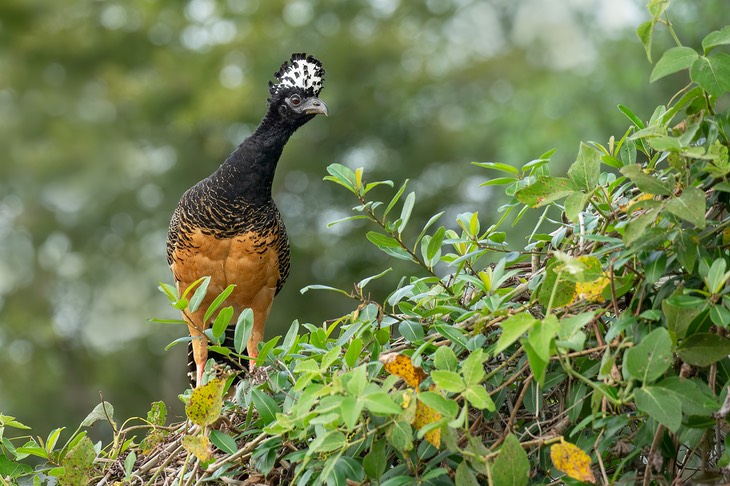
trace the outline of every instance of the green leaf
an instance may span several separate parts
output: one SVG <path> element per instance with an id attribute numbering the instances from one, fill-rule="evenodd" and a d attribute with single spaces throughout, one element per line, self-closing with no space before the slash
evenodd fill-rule
<path id="1" fill-rule="evenodd" d="M 515 175 L 519 175 L 519 170 L 516 168 L 507 164 L 495 162 L 472 162 L 472 166 L 473 165 L 489 169 L 499 170 L 500 171 Z"/>
<path id="2" fill-rule="evenodd" d="M 704 229 L 706 225 L 705 216 L 706 205 L 704 192 L 698 188 L 694 187 L 687 187 L 682 193 L 679 198 L 672 198 L 667 204 L 667 210 L 676 216 L 692 224 L 699 229 Z"/>
<path id="3" fill-rule="evenodd" d="M 600 173 L 600 153 L 593 147 L 581 142 L 578 155 L 576 160 L 571 166 L 568 171 L 568 176 L 577 187 L 589 193 L 593 191 L 597 186 Z"/>
<path id="4" fill-rule="evenodd" d="M 400 223 L 397 230 L 399 235 L 403 232 L 410 218 L 415 202 L 415 192 L 410 192 L 406 198 L 403 205 L 401 212 L 400 218 Z"/>
<path id="5" fill-rule="evenodd" d="M 668 188 L 664 182 L 644 172 L 640 164 L 634 164 L 632 165 L 627 165 L 621 168 L 620 172 L 631 180 L 642 192 L 651 194 L 669 196 L 672 191 Z"/>
<path id="6" fill-rule="evenodd" d="M 114 408 L 112 404 L 108 402 L 104 401 L 95 406 L 95 407 L 86 417 L 81 423 L 81 427 L 89 427 L 95 423 L 100 420 L 109 421 L 114 424 L 113 418 L 114 412 Z"/>
<path id="7" fill-rule="evenodd" d="M 671 338 L 668 332 L 665 328 L 657 328 L 642 339 L 639 344 L 627 350 L 625 355 L 624 364 L 631 377 L 647 384 L 651 383 L 663 375 L 666 370 L 671 366 L 672 356 L 672 343 Z"/>
<path id="8" fill-rule="evenodd" d="M 659 60 L 652 71 L 649 82 L 653 82 L 666 76 L 684 69 L 689 69 L 693 63 L 699 56 L 695 50 L 688 47 L 675 47 L 666 51 Z"/>
<path id="9" fill-rule="evenodd" d="M 366 234 L 367 239 L 377 247 L 387 254 L 399 259 L 411 261 L 412 259 L 411 255 L 401 246 L 395 238 L 377 232 L 371 231 Z"/>
<path id="10" fill-rule="evenodd" d="M 403 194 L 409 181 L 410 180 L 406 180 L 396 193 L 389 203 L 385 210 L 383 214 L 383 219 L 385 219 L 389 213 Z"/>
<path id="11" fill-rule="evenodd" d="M 208 322 L 209 320 L 215 312 L 225 300 L 231 294 L 235 288 L 235 284 L 231 284 L 222 292 L 217 296 L 211 304 L 206 311 L 204 315 L 203 322 Z"/>
<path id="12" fill-rule="evenodd" d="M 344 397 L 340 406 L 341 413 L 340 415 L 348 431 L 352 431 L 359 420 L 364 404 L 358 397 Z"/>
<path id="13" fill-rule="evenodd" d="M 718 97 L 730 91 L 730 54 L 724 53 L 715 53 L 707 57 L 699 57 L 692 65 L 690 69 L 690 77 L 694 81 L 708 93 L 713 96 Z"/>
<path id="14" fill-rule="evenodd" d="M 704 300 L 689 296 L 677 295 L 661 301 L 661 308 L 666 320 L 668 330 L 673 333 L 679 339 L 683 339 L 686 335 L 690 324 L 693 320 L 704 308 Z"/>
<path id="15" fill-rule="evenodd" d="M 730 44 L 730 26 L 726 26 L 718 31 L 714 31 L 709 34 L 703 39 L 702 44 L 703 49 L 706 56 L 712 49 L 718 46 L 722 45 L 726 45 Z"/>
<path id="16" fill-rule="evenodd" d="M 436 385 L 442 389 L 454 393 L 461 393 L 466 387 L 464 381 L 460 375 L 452 371 L 440 370 L 433 370 L 431 373 L 431 377 Z"/>
<path id="17" fill-rule="evenodd" d="M 564 268 L 564 263 L 555 258 L 553 258 L 546 268 L 546 275 L 543 281 L 538 294 L 538 300 L 541 305 L 546 308 L 552 304 L 553 308 L 560 307 L 568 304 L 574 299 L 576 283 L 566 279 L 565 275 L 560 271 Z"/>
<path id="18" fill-rule="evenodd" d="M 472 385 L 463 392 L 464 398 L 468 400 L 473 407 L 480 409 L 486 409 L 489 411 L 495 411 L 495 405 L 489 394 L 483 386 L 479 385 Z"/>
<path id="19" fill-rule="evenodd" d="M 437 369 L 441 370 L 456 371 L 458 367 L 458 361 L 455 353 L 450 347 L 446 346 L 439 346 L 434 355 L 434 365 Z"/>
<path id="20" fill-rule="evenodd" d="M 648 0 L 647 7 L 650 13 L 655 20 L 658 20 L 659 18 L 670 5 L 670 0 Z"/>
<path id="21" fill-rule="evenodd" d="M 698 255 L 698 250 L 699 246 L 696 234 L 691 230 L 680 228 L 678 228 L 677 236 L 674 241 L 675 245 L 675 250 L 677 258 L 688 274 L 693 272 Z"/>
<path id="22" fill-rule="evenodd" d="M 195 282 L 201 282 L 199 286 L 198 286 L 189 302 L 188 307 L 191 312 L 196 312 L 203 300 L 207 294 L 207 290 L 210 282 L 210 277 L 205 277 Z M 188 288 L 191 288 L 196 284 L 194 283 Z"/>
<path id="23" fill-rule="evenodd" d="M 386 447 L 385 443 L 381 440 L 373 440 L 373 442 L 370 450 L 363 459 L 363 465 L 365 472 L 370 479 L 380 480 L 380 479 L 384 473 L 387 466 L 387 460 L 385 447 Z"/>
<path id="24" fill-rule="evenodd" d="M 256 359 L 256 366 L 262 366 L 268 356 L 270 352 L 276 345 L 281 337 L 282 336 L 276 336 L 265 343 L 263 347 L 260 349 L 258 357 Z"/>
<path id="25" fill-rule="evenodd" d="M 390 415 L 394 414 L 398 415 L 402 414 L 403 409 L 396 404 L 391 398 L 390 395 L 384 392 L 376 392 L 365 395 L 361 397 L 364 407 L 368 409 L 372 413 L 376 415 Z"/>
<path id="26" fill-rule="evenodd" d="M 716 334 L 708 333 L 699 333 L 688 337 L 678 347 L 677 352 L 678 356 L 685 362 L 694 366 L 705 367 L 723 359 L 730 354 L 730 339 Z"/>
<path id="27" fill-rule="evenodd" d="M 574 193 L 577 189 L 571 179 L 546 176 L 540 176 L 534 183 L 519 190 L 515 195 L 520 202 L 530 207 L 535 208 L 543 206 Z"/>
<path id="28" fill-rule="evenodd" d="M 398 332 L 410 343 L 419 342 L 423 341 L 425 334 L 423 327 L 421 324 L 410 321 L 404 321 L 399 324 L 398 328 Z"/>
<path id="29" fill-rule="evenodd" d="M 571 222 L 578 223 L 579 219 L 579 214 L 583 210 L 590 199 L 590 194 L 586 194 L 582 192 L 574 192 L 565 199 L 564 204 L 565 215 Z"/>
<path id="30" fill-rule="evenodd" d="M 528 358 L 528 363 L 537 383 L 541 386 L 543 386 L 545 381 L 546 369 L 549 361 L 543 359 L 540 354 L 536 352 L 528 340 L 523 339 L 522 342 L 523 347 Z"/>
<path id="31" fill-rule="evenodd" d="M 220 450 L 227 454 L 234 454 L 238 449 L 235 440 L 229 435 L 225 433 L 218 430 L 210 430 L 210 439 L 213 444 Z"/>
<path id="32" fill-rule="evenodd" d="M 515 342 L 530 329 L 536 325 L 539 321 L 533 317 L 529 312 L 523 312 L 514 315 L 505 320 L 501 325 L 502 333 L 498 340 L 493 353 L 495 357 Z"/>
<path id="33" fill-rule="evenodd" d="M 674 392 L 665 388 L 658 386 L 644 386 L 635 390 L 635 402 L 638 409 L 644 412 L 668 428 L 671 432 L 677 432 L 681 424 L 682 415 L 681 412 L 681 401 Z"/>
<path id="34" fill-rule="evenodd" d="M 126 480 L 131 482 L 132 473 L 137 457 L 135 451 L 131 451 L 127 456 L 124 461 L 124 465 L 125 479 Z"/>
<path id="35" fill-rule="evenodd" d="M 234 332 L 234 348 L 238 354 L 243 354 L 246 349 L 249 340 L 253 329 L 254 317 L 253 309 L 247 308 L 242 311 L 237 320 Z"/>
<path id="36" fill-rule="evenodd" d="M 346 363 L 350 368 L 354 367 L 361 353 L 363 347 L 363 343 L 362 339 L 358 337 L 353 339 L 350 343 L 345 354 L 344 358 Z"/>
<path id="37" fill-rule="evenodd" d="M 488 355 L 485 354 L 481 348 L 478 348 L 469 355 L 461 364 L 463 378 L 467 386 L 479 384 L 484 378 L 486 373 L 484 369 L 483 362 L 487 359 Z"/>
<path id="38" fill-rule="evenodd" d="M 616 106 L 635 126 L 641 130 L 645 128 L 644 122 L 627 107 L 624 105 L 620 104 Z"/>
<path id="39" fill-rule="evenodd" d="M 327 172 L 332 176 L 325 176 L 324 180 L 332 181 L 346 188 L 357 195 L 355 183 L 355 172 L 349 168 L 340 164 L 334 163 L 327 167 Z"/>
<path id="40" fill-rule="evenodd" d="M 272 397 L 262 391 L 257 387 L 251 388 L 251 397 L 254 407 L 258 412 L 264 424 L 270 424 L 276 419 L 276 413 L 280 411 L 276 402 Z"/>
<path id="41" fill-rule="evenodd" d="M 503 486 L 524 486 L 528 484 L 530 473 L 530 466 L 528 458 L 518 439 L 511 433 L 507 435 L 498 455 L 493 464 L 491 469 L 493 484 Z"/>
<path id="42" fill-rule="evenodd" d="M 708 417 L 713 415 L 720 407 L 719 403 L 713 395 L 707 384 L 695 378 L 681 378 L 677 376 L 671 376 L 662 381 L 657 385 L 672 391 L 679 397 L 681 402 L 682 412 L 686 415 L 704 416 Z"/>
<path id="43" fill-rule="evenodd" d="M 624 229 L 623 241 L 628 246 L 629 246 L 646 234 L 646 228 L 650 225 L 654 223 L 659 215 L 659 211 L 649 210 L 644 213 L 630 220 Z"/>
<path id="44" fill-rule="evenodd" d="M 459 411 L 459 406 L 456 401 L 445 398 L 440 393 L 429 391 L 418 393 L 418 399 L 426 405 L 440 413 L 445 417 L 449 419 L 452 419 L 456 417 Z"/>
<path id="45" fill-rule="evenodd" d="M 651 51 L 652 36 L 656 20 L 652 19 L 643 23 L 637 28 L 636 33 L 644 48 L 647 58 L 650 63 L 652 62 Z"/>
<path id="46" fill-rule="evenodd" d="M 341 431 L 333 431 L 317 437 L 309 444 L 307 455 L 310 455 L 314 453 L 322 453 L 331 452 L 342 448 L 346 443 L 346 437 Z"/>
<path id="47" fill-rule="evenodd" d="M 479 486 L 479 483 L 475 475 L 470 468 L 466 459 L 463 459 L 456 468 L 454 480 L 455 480 L 454 484 L 461 486 Z"/>
<path id="48" fill-rule="evenodd" d="M 406 421 L 398 420 L 386 429 L 386 437 L 392 446 L 398 451 L 402 453 L 409 451 L 413 448 L 413 434 L 411 426 Z"/>
<path id="49" fill-rule="evenodd" d="M 63 468 L 63 473 L 59 478 L 59 484 L 76 485 L 89 484 L 91 477 L 91 471 L 96 454 L 93 443 L 88 437 L 84 436 L 75 446 L 71 448 L 61 461 L 61 465 Z"/>
<path id="50" fill-rule="evenodd" d="M 528 340 L 532 348 L 538 355 L 542 361 L 547 362 L 550 360 L 550 350 L 551 344 L 559 329 L 560 323 L 553 313 L 544 318 L 542 321 L 538 321 L 528 332 Z"/>
<path id="51" fill-rule="evenodd" d="M 216 317 L 212 327 L 212 332 L 214 337 L 220 341 L 220 338 L 224 335 L 225 331 L 229 324 L 234 312 L 233 307 L 227 306 L 220 311 Z"/>

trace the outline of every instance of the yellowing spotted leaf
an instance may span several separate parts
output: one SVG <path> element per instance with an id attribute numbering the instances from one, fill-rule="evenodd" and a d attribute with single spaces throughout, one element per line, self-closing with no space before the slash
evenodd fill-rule
<path id="1" fill-rule="evenodd" d="M 442 419 L 442 415 L 437 411 L 419 400 L 417 403 L 416 408 L 415 419 L 413 423 L 414 428 L 419 429 L 424 426 L 438 421 Z M 440 447 L 440 439 L 441 431 L 439 427 L 431 430 L 424 435 L 424 438 L 436 448 Z"/>
<path id="2" fill-rule="evenodd" d="M 212 459 L 213 455 L 211 443 L 207 436 L 192 436 L 184 436 L 182 440 L 182 444 L 186 451 L 190 452 L 203 462 L 206 462 Z"/>
<path id="3" fill-rule="evenodd" d="M 424 380 L 427 376 L 421 368 L 413 365 L 410 357 L 406 355 L 398 353 L 389 353 L 381 355 L 379 359 L 389 373 L 400 377 L 410 386 L 414 388 L 418 388 L 420 382 Z"/>
<path id="4" fill-rule="evenodd" d="M 220 417 L 223 402 L 222 395 L 225 379 L 221 378 L 215 378 L 208 383 L 193 390 L 185 409 L 188 419 L 195 424 L 200 426 L 204 426 L 212 424 Z"/>
<path id="5" fill-rule="evenodd" d="M 569 442 L 562 441 L 551 446 L 550 451 L 551 460 L 556 468 L 565 473 L 571 478 L 590 483 L 595 484 L 596 480 L 590 467 L 591 461 L 590 457 L 580 448 Z"/>
<path id="6" fill-rule="evenodd" d="M 573 301 L 584 300 L 584 301 L 600 303 L 604 301 L 602 294 L 603 290 L 611 283 L 608 277 L 601 277 L 592 282 L 580 282 L 576 283 L 575 292 L 575 297 Z"/>

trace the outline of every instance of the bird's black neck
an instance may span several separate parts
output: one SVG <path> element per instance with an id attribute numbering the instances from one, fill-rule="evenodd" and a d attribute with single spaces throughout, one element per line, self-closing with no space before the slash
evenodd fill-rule
<path id="1" fill-rule="evenodd" d="M 271 193 L 273 180 L 276 167 L 286 142 L 298 127 L 284 123 L 270 110 L 265 116 L 253 134 L 244 140 L 211 177 L 215 182 L 216 191 L 223 198 L 261 205 L 271 202 Z"/>

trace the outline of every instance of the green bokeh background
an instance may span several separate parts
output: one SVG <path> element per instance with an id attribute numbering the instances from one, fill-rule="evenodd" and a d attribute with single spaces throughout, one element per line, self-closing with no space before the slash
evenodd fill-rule
<path id="1" fill-rule="evenodd" d="M 182 413 L 176 395 L 186 387 L 184 346 L 164 351 L 166 344 L 187 332 L 182 328 L 147 323 L 149 317 L 177 317 L 155 286 L 172 280 L 165 261 L 165 236 L 170 215 L 184 190 L 211 172 L 256 125 L 266 110 L 267 81 L 292 52 L 314 53 L 328 70 L 322 97 L 330 108 L 330 118 L 318 117 L 289 140 L 273 188 L 291 237 L 293 262 L 289 281 L 275 302 L 266 336 L 284 332 L 294 319 L 318 324 L 352 310 L 352 303 L 334 293 L 298 291 L 314 282 L 349 289 L 352 283 L 395 264 L 364 239 L 365 225 L 354 222 L 328 227 L 327 223 L 348 215 L 356 202 L 340 187 L 321 181 L 330 162 L 365 168 L 366 179 L 409 180 L 418 197 L 407 235 L 416 234 L 432 213 L 446 211 L 440 222 L 450 228 L 461 211 L 478 211 L 483 227 L 495 222 L 503 199 L 498 191 L 479 185 L 494 174 L 469 164 L 473 161 L 498 161 L 518 166 L 555 147 L 553 171 L 559 174 L 574 160 L 580 140 L 607 143 L 608 135 L 622 136 L 628 124 L 615 106 L 622 102 L 643 118 L 689 81 L 679 74 L 648 85 L 651 67 L 634 31 L 648 16 L 639 0 L 427 0 L 419 3 L 395 0 L 326 1 L 204 0 L 49 1 L 5 0 L 0 3 L 0 269 L 0 412 L 15 416 L 42 435 L 55 426 L 74 427 L 102 397 L 115 405 L 118 419 L 145 414 L 151 400 L 164 399 L 178 416 Z M 729 22 L 725 0 L 674 1 L 668 13 L 683 44 L 697 48 L 703 35 Z M 371 289 L 374 299 L 382 299 L 408 268 L 398 267 Z M 665 29 L 657 29 L 655 55 L 674 44 Z M 508 241 L 521 248 L 528 221 L 513 230 Z M 390 199 L 386 189 L 373 195 Z"/>

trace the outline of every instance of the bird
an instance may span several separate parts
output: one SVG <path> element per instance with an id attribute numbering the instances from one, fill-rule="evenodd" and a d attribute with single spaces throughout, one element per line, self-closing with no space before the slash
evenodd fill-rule
<path id="1" fill-rule="evenodd" d="M 275 298 L 284 284 L 290 271 L 290 249 L 288 236 L 280 213 L 272 197 L 272 184 L 279 159 L 288 140 L 297 130 L 319 114 L 328 115 L 327 105 L 318 97 L 323 87 L 325 71 L 321 62 L 313 56 L 305 53 L 295 53 L 274 73 L 275 81 L 269 81 L 268 108 L 257 128 L 237 147 L 213 173 L 184 192 L 171 218 L 166 243 L 168 260 L 179 294 L 201 277 L 210 276 L 206 297 L 195 312 L 182 311 L 191 336 L 189 370 L 194 387 L 202 384 L 205 365 L 209 357 L 207 337 L 203 334 L 212 322 L 203 322 L 204 312 L 218 295 L 232 283 L 236 286 L 224 304 L 234 308 L 233 323 L 245 308 L 253 310 L 253 327 L 246 349 L 251 371 L 255 367 L 253 358 L 258 357 L 258 345 L 263 338 L 265 324 Z M 233 342 L 233 325 L 226 330 L 226 342 Z"/>

